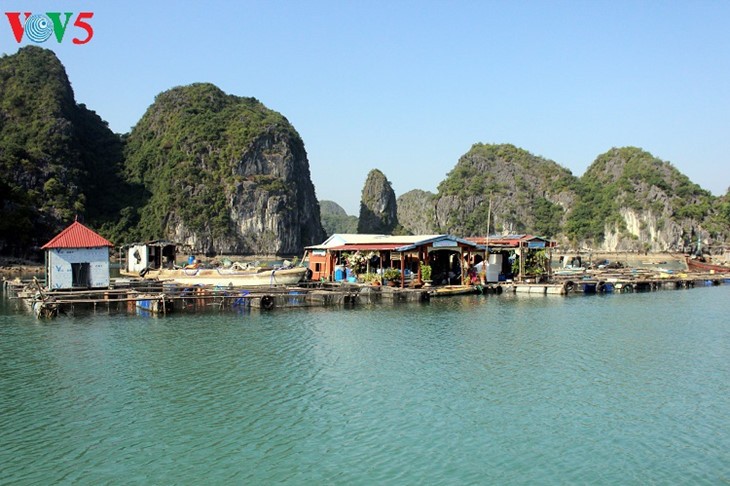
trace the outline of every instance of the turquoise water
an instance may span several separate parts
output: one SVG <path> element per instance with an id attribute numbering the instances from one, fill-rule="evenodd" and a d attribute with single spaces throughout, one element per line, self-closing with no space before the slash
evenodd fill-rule
<path id="1" fill-rule="evenodd" d="M 279 310 L 269 313 L 180 314 L 161 318 L 91 315 L 41 322 L 5 306 L 0 313 L 0 483 L 5 484 L 501 484 L 727 484 L 730 480 L 730 285 L 718 287 L 639 294 L 582 297 L 536 296 L 467 296 L 433 300 L 429 303 L 337 309 Z"/>

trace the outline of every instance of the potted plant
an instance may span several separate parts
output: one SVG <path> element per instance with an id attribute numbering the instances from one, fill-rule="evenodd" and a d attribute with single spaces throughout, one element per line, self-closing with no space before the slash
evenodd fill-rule
<path id="1" fill-rule="evenodd" d="M 381 281 L 381 279 L 379 275 L 375 273 L 367 273 L 363 274 L 359 277 L 363 283 L 373 285 L 380 285 Z"/>
<path id="2" fill-rule="evenodd" d="M 390 267 L 384 270 L 383 275 L 384 279 L 389 282 L 395 285 L 396 281 L 400 280 L 401 273 L 399 269 Z"/>
<path id="3" fill-rule="evenodd" d="M 422 262 L 420 263 L 421 275 L 422 280 L 426 283 L 431 283 L 431 280 L 432 270 L 431 266 Z"/>

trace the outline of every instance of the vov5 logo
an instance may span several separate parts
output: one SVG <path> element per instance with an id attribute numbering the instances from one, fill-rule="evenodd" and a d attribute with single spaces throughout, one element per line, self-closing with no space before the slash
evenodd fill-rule
<path id="1" fill-rule="evenodd" d="M 24 34 L 27 39 L 36 43 L 45 43 L 53 34 L 60 44 L 63 40 L 74 14 L 70 12 L 47 12 L 43 14 L 34 14 L 25 11 L 21 20 L 21 12 L 5 12 L 9 22 L 15 38 L 18 43 L 22 41 Z M 93 12 L 79 12 L 72 24 L 73 27 L 82 31 L 79 37 L 73 37 L 72 42 L 78 45 L 87 43 L 93 38 L 94 32 L 92 26 L 87 22 L 94 16 Z"/>

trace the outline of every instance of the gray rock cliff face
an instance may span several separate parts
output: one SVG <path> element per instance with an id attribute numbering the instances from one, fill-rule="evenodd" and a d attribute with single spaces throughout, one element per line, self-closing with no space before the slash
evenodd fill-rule
<path id="1" fill-rule="evenodd" d="M 597 158 L 582 178 L 589 187 L 599 188 L 606 196 L 601 204 L 612 209 L 604 225 L 604 239 L 598 246 L 601 250 L 616 251 L 681 251 L 698 237 L 708 243 L 712 240 L 709 229 L 712 225 L 710 209 L 714 198 L 688 179 L 669 163 L 653 157 L 650 153 L 634 147 L 613 148 Z"/>
<path id="2" fill-rule="evenodd" d="M 433 234 L 436 232 L 435 225 L 436 216 L 435 218 L 436 195 L 430 192 L 416 189 L 403 194 L 397 198 L 397 209 L 398 221 L 409 234 Z"/>
<path id="3" fill-rule="evenodd" d="M 265 174 L 282 182 L 286 188 L 268 188 L 245 181 L 238 183 L 230 195 L 230 214 L 243 248 L 254 249 L 271 254 L 291 254 L 301 252 L 304 246 L 322 242 L 325 236 L 320 223 L 319 206 L 311 180 L 306 153 L 301 139 L 284 132 L 269 131 L 260 136 L 234 169 L 237 174 L 246 177 Z"/>
<path id="4" fill-rule="evenodd" d="M 576 179 L 571 173 L 554 162 L 538 157 L 511 145 L 493 145 L 475 144 L 458 162 L 456 166 L 439 186 L 439 192 L 436 197 L 435 228 L 438 232 L 469 236 L 485 235 L 489 233 L 530 233 L 548 236 L 557 234 L 576 195 L 572 187 Z M 491 216 L 489 209 L 491 199 Z"/>
<path id="5" fill-rule="evenodd" d="M 396 199 L 395 194 L 390 183 L 381 171 L 374 169 L 368 175 L 362 191 L 360 214 L 358 221 L 358 233 L 365 234 L 391 234 L 398 224 Z"/>
<path id="6" fill-rule="evenodd" d="M 228 205 L 227 210 L 232 226 L 230 234 L 217 237 L 205 232 L 193 232 L 181 222 L 173 228 L 169 237 L 209 253 L 276 255 L 300 254 L 305 246 L 318 243 L 326 239 L 319 219 L 319 208 L 313 185 L 310 179 L 307 159 L 301 139 L 271 129 L 258 137 L 232 168 L 235 175 L 241 176 L 242 181 L 220 188 L 225 192 Z"/>
<path id="7" fill-rule="evenodd" d="M 325 237 L 304 144 L 296 131 L 283 116 L 268 109 L 255 99 L 227 95 L 213 85 L 196 84 L 171 90 L 160 95 L 130 135 L 127 151 L 129 172 L 142 182 L 151 195 L 142 211 L 142 234 L 149 238 L 167 238 L 209 254 L 230 254 L 285 255 L 300 254 L 305 246 L 322 242 Z"/>

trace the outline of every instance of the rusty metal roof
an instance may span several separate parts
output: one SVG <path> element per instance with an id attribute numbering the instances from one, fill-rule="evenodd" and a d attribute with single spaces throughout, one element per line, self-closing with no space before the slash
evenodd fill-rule
<path id="1" fill-rule="evenodd" d="M 109 247 L 113 247 L 113 244 L 104 238 L 77 221 L 76 221 L 57 235 L 42 247 L 42 249 L 67 248 L 86 248 Z"/>
<path id="2" fill-rule="evenodd" d="M 336 234 L 320 245 L 311 246 L 306 248 L 312 250 L 347 251 L 395 251 L 400 252 L 413 250 L 421 246 L 436 244 L 440 242 L 448 242 L 454 245 L 461 245 L 481 249 L 477 243 L 445 234 L 439 235 L 396 235 Z"/>
<path id="3" fill-rule="evenodd" d="M 545 247 L 552 247 L 556 246 L 556 243 L 546 238 L 527 234 L 523 234 L 519 235 L 500 235 L 473 237 L 466 237 L 465 239 L 481 245 L 488 245 L 491 247 L 501 247 L 514 248 L 519 247 L 521 243 L 528 243 L 532 241 L 538 241 L 545 242 Z"/>

